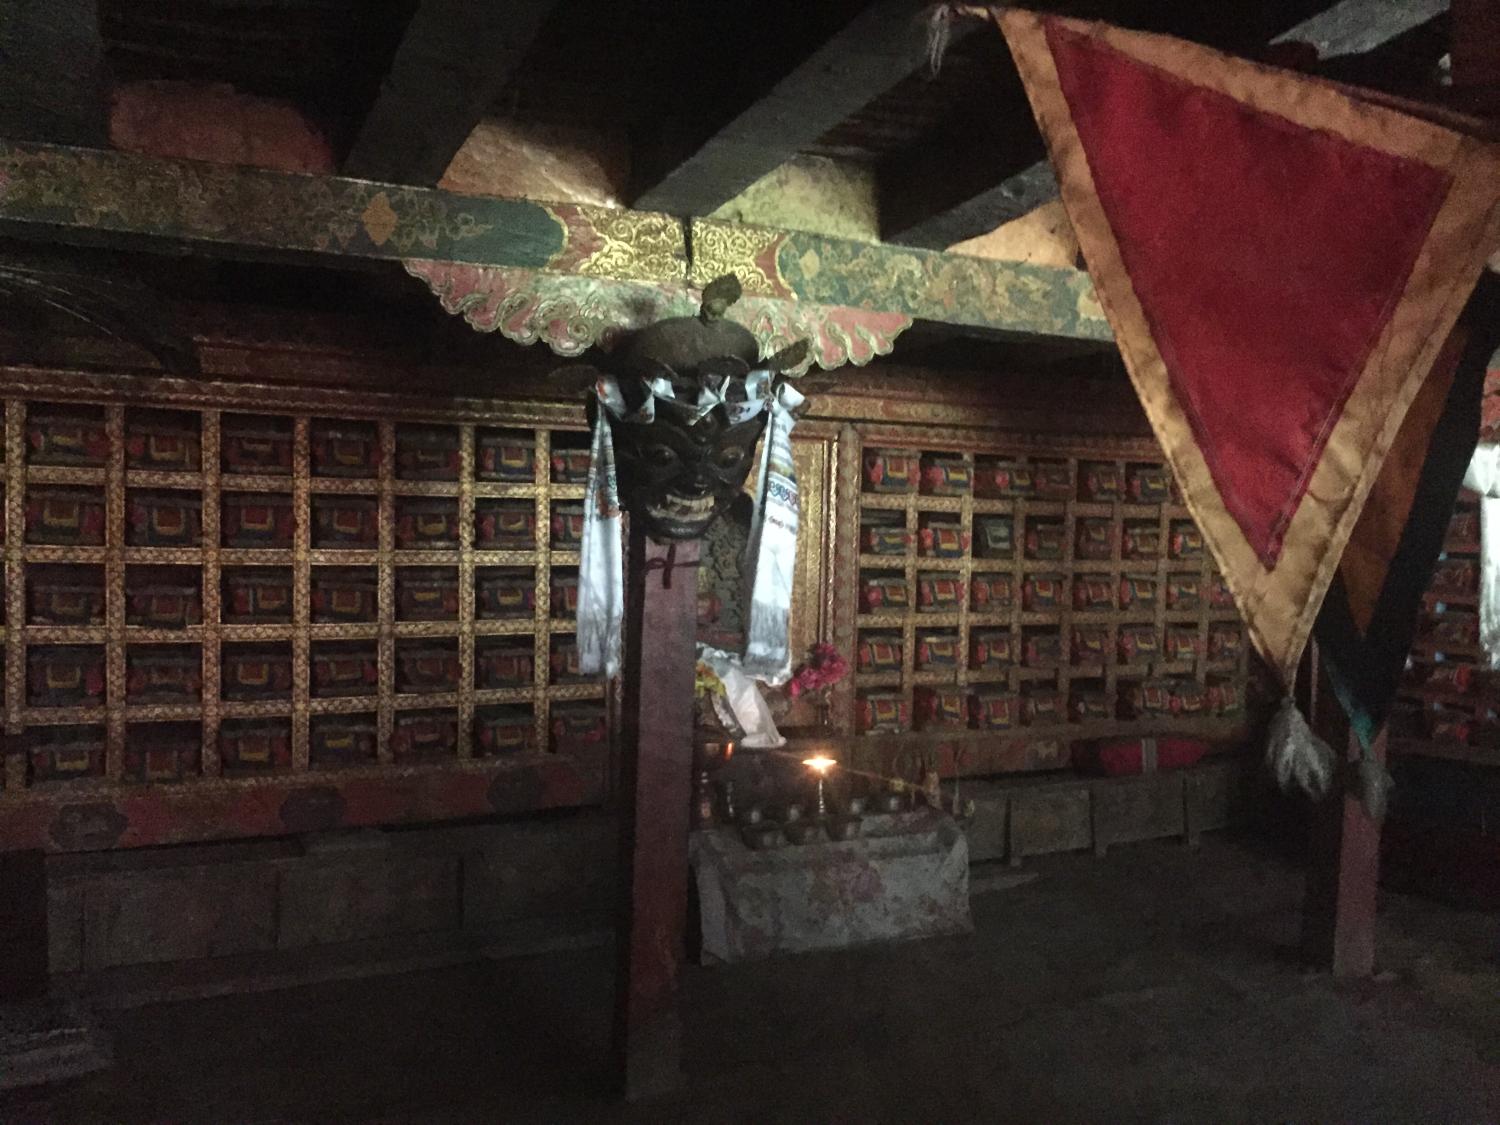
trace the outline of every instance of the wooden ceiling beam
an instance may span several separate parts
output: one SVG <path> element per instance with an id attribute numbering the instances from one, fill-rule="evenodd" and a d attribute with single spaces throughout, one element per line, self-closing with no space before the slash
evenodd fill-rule
<path id="1" fill-rule="evenodd" d="M 674 153 L 644 154 L 648 167 L 638 173 L 633 207 L 687 216 L 705 216 L 811 145 L 831 129 L 914 71 L 926 58 L 926 38 L 921 23 L 922 0 L 877 0 L 826 40 L 763 95 L 736 114 L 709 136 L 697 138 Z M 955 34 L 967 34 L 975 25 L 967 20 L 956 27 Z"/>
<path id="2" fill-rule="evenodd" d="M 108 145 L 108 73 L 100 31 L 97 0 L 6 0 L 0 19 L 0 137 L 16 140 L 101 146 Z"/>
<path id="3" fill-rule="evenodd" d="M 610 307 L 603 295 L 611 289 L 621 308 L 679 295 L 729 271 L 742 278 L 748 297 L 767 298 L 775 315 L 793 316 L 805 306 L 924 320 L 1015 335 L 1108 341 L 1111 334 L 1087 275 L 1079 270 L 912 250 L 772 228 L 695 219 L 690 238 L 681 220 L 664 214 L 456 193 L 437 189 L 156 158 L 121 152 L 0 141 L 0 236 L 92 247 L 351 268 L 366 263 L 423 260 L 500 269 L 524 292 L 538 278 L 574 280 L 573 294 Z"/>
<path id="4" fill-rule="evenodd" d="M 883 239 L 894 244 L 939 249 L 986 233 L 1058 198 L 1057 181 L 1028 110 L 1023 120 L 1013 113 L 1004 119 L 955 123 L 946 134 L 886 162 L 880 170 L 879 190 Z M 1343 0 L 1274 37 L 1272 43 L 1305 42 L 1317 47 L 1321 58 L 1340 58 L 1367 53 L 1439 17 L 1448 9 L 1449 0 Z M 961 162 L 954 159 L 955 151 L 964 154 Z M 967 142 L 958 134 L 968 132 Z"/>
<path id="5" fill-rule="evenodd" d="M 476 4 L 468 0 L 422 0 L 407 29 L 374 102 L 341 169 L 346 176 L 375 181 L 429 186 L 437 184 L 453 158 L 522 60 L 558 0 L 511 0 Z"/>

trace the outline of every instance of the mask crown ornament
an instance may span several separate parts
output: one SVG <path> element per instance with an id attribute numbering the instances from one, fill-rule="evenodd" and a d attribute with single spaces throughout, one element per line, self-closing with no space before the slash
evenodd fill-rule
<path id="1" fill-rule="evenodd" d="M 803 361 L 808 345 L 802 340 L 762 361 L 756 339 L 749 330 L 725 317 L 742 292 L 738 279 L 730 273 L 705 286 L 699 315 L 667 318 L 636 332 L 611 359 L 607 367 L 615 379 L 616 402 L 604 395 L 594 407 L 608 412 L 621 504 L 659 540 L 686 540 L 700 537 L 742 491 L 768 419 L 767 403 L 774 393 L 776 380 Z"/>

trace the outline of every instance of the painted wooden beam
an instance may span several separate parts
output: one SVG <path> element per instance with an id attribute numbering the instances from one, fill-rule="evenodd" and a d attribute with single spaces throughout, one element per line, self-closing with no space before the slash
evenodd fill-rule
<path id="1" fill-rule="evenodd" d="M 429 186 L 437 184 L 453 158 L 511 76 L 558 0 L 509 0 L 505 3 L 473 3 L 468 0 L 422 0 L 406 31 L 375 101 L 342 168 L 345 175 L 362 179 Z"/>
<path id="2" fill-rule="evenodd" d="M 709 220 L 692 220 L 691 284 L 698 287 L 725 271 L 738 274 L 748 297 L 788 298 L 827 306 L 899 311 L 915 319 L 965 327 L 1103 341 L 1113 337 L 1088 277 L 1084 271 L 976 258 L 919 249 L 829 238 L 804 232 L 752 227 Z M 1023 326 L 1048 324 L 1045 334 Z"/>
<path id="3" fill-rule="evenodd" d="M 82 145 L 105 145 L 108 141 L 108 74 L 100 32 L 97 0 L 7 0 L 0 15 L 0 138 Z"/>
<path id="4" fill-rule="evenodd" d="M 157 159 L 119 152 L 0 142 L 0 233 L 40 240 L 140 250 L 339 266 L 378 261 L 458 263 L 531 272 L 588 286 L 591 300 L 601 300 L 616 288 L 683 291 L 730 270 L 740 275 L 749 294 L 779 298 L 791 310 L 803 303 L 843 307 L 1019 335 L 1109 340 L 1110 331 L 1087 275 L 1079 270 L 988 260 L 704 220 L 693 221 L 691 247 L 681 221 L 665 214 L 458 194 L 434 189 Z"/>
<path id="5" fill-rule="evenodd" d="M 432 188 L 391 185 L 340 177 L 297 174 L 61 146 L 0 143 L 0 230 L 13 235 L 171 253 L 250 257 L 296 264 L 425 258 L 654 281 L 681 280 L 687 265 L 681 222 L 667 215 L 486 196 L 467 196 Z"/>
<path id="6" fill-rule="evenodd" d="M 683 155 L 666 158 L 646 183 L 638 183 L 633 206 L 687 215 L 707 215 L 811 145 L 824 134 L 914 71 L 926 59 L 925 34 L 920 21 L 923 5 L 913 0 L 880 0 L 859 13 L 780 80 L 769 91 Z M 973 30 L 976 25 L 966 20 L 955 29 L 959 34 Z"/>
<path id="7" fill-rule="evenodd" d="M 1014 121 L 1014 115 L 997 120 L 987 105 L 985 119 L 953 123 L 948 131 L 886 163 L 881 169 L 882 237 L 889 243 L 938 249 L 984 234 L 1059 197 L 1056 180 L 1034 124 Z M 1444 14 L 1450 0 L 1343 0 L 1277 35 L 1271 43 L 1304 42 L 1317 46 L 1321 58 L 1336 58 L 1368 52 Z"/>

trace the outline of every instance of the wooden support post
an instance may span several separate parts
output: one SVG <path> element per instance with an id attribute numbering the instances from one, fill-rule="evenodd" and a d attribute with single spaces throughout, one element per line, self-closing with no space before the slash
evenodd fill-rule
<path id="1" fill-rule="evenodd" d="M 638 527 L 632 531 L 627 574 L 630 583 L 624 647 L 621 884 L 617 945 L 615 1052 L 626 1099 L 638 1100 L 669 1092 L 683 1084 L 677 992 L 687 908 L 695 654 L 697 541 L 657 544 Z"/>
<path id="2" fill-rule="evenodd" d="M 1357 797 L 1344 786 L 1342 770 L 1329 796 L 1312 810 L 1303 916 L 1302 949 L 1304 959 L 1313 966 L 1331 971 L 1336 977 L 1364 977 L 1373 974 L 1375 962 L 1375 923 L 1379 868 L 1380 824 L 1368 816 Z M 1309 644 L 1311 656 L 1303 668 L 1311 667 L 1318 678 L 1308 711 L 1313 728 L 1347 762 L 1358 762 L 1361 752 L 1359 741 L 1323 678 L 1315 644 Z M 1386 757 L 1386 733 L 1382 729 L 1373 750 L 1382 763 Z"/>
<path id="3" fill-rule="evenodd" d="M 48 971 L 48 940 L 44 856 L 41 850 L 0 851 L 0 1001 L 22 999 L 42 995 L 46 990 Z"/>

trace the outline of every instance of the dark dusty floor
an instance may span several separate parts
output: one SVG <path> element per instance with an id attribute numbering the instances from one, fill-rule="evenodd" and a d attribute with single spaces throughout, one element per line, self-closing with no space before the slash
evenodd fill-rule
<path id="1" fill-rule="evenodd" d="M 1500 918 L 1391 895 L 1383 906 L 1382 961 L 1396 979 L 1342 987 L 1302 972 L 1282 951 L 1295 939 L 1300 878 L 1285 865 L 1245 845 L 1211 837 L 1197 856 L 1171 842 L 1119 848 L 1103 861 L 1079 854 L 1038 862 L 1033 883 L 976 895 L 974 936 L 689 973 L 685 999 L 687 1092 L 678 1100 L 629 1110 L 613 1107 L 604 1093 L 610 956 L 597 950 L 113 1013 L 118 1064 L 111 1073 L 0 1101 L 0 1122 L 38 1122 L 673 1122 L 1375 1122 L 1500 1120 Z"/>

